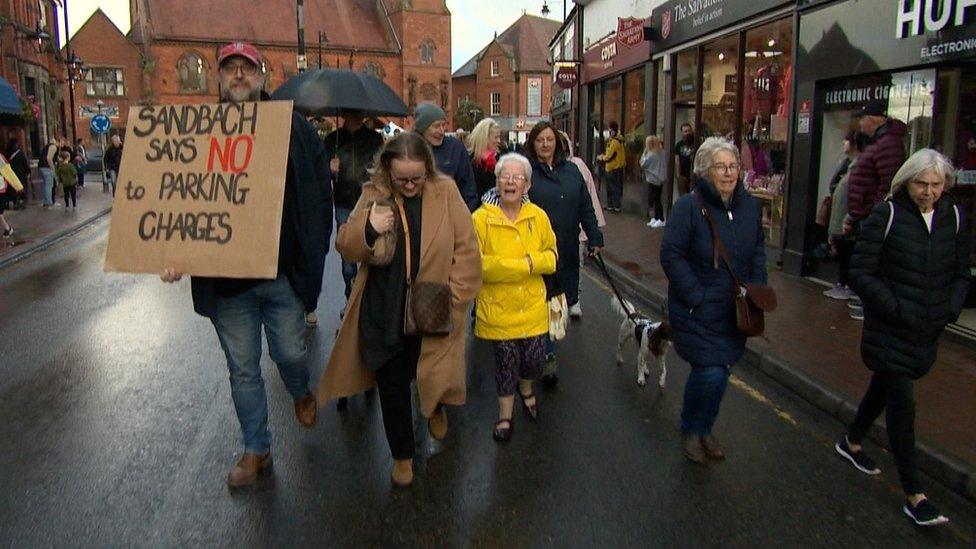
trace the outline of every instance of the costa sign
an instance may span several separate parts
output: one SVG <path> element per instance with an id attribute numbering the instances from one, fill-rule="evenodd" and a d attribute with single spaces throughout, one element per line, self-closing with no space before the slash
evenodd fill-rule
<path id="1" fill-rule="evenodd" d="M 556 73 L 556 82 L 557 86 L 563 89 L 567 89 L 575 87 L 578 82 L 578 72 L 574 66 L 561 66 Z"/>
<path id="2" fill-rule="evenodd" d="M 644 41 L 644 28 L 645 20 L 632 17 L 627 18 L 618 18 L 617 31 L 616 36 L 619 43 L 629 48 L 635 48 L 641 45 Z"/>

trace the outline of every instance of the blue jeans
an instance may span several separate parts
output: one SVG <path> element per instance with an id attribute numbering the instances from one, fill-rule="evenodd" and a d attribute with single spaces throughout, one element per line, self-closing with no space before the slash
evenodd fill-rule
<path id="1" fill-rule="evenodd" d="M 714 366 L 701 366 L 693 365 L 685 386 L 683 406 L 681 416 L 681 430 L 683 434 L 694 434 L 700 436 L 705 436 L 710 434 L 717 417 L 722 399 L 726 390 L 730 373 L 730 367 L 724 365 Z"/>
<path id="2" fill-rule="evenodd" d="M 212 320 L 227 360 L 233 401 L 240 424 L 246 452 L 264 454 L 270 450 L 271 434 L 268 428 L 268 413 L 267 398 L 260 363 L 262 351 L 261 340 L 261 328 L 263 323 L 268 343 L 270 357 L 276 364 L 284 385 L 293 398 L 297 400 L 308 393 L 309 372 L 307 366 L 308 351 L 304 338 L 304 305 L 295 294 L 286 277 L 281 274 L 276 280 L 264 281 L 234 297 L 217 297 L 216 313 Z"/>
<path id="3" fill-rule="evenodd" d="M 44 194 L 43 199 L 43 204 L 48 206 L 53 205 L 54 202 L 53 197 L 54 173 L 52 169 L 48 168 L 40 168 L 43 184 L 43 190 Z"/>
<path id="4" fill-rule="evenodd" d="M 111 188 L 111 194 L 114 198 L 117 184 L 117 172 L 114 170 L 106 170 L 106 188 L 109 187 Z"/>
<path id="5" fill-rule="evenodd" d="M 342 260 L 341 264 L 342 274 L 345 286 L 345 296 L 347 301 L 351 293 L 353 281 L 357 274 L 358 268 L 356 263 L 348 263 Z M 336 232 L 338 232 L 338 228 L 346 222 L 351 214 L 351 208 L 335 207 Z"/>

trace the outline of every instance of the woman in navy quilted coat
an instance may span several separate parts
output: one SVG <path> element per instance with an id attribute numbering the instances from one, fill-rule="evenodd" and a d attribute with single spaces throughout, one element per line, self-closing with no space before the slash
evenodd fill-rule
<path id="1" fill-rule="evenodd" d="M 932 149 L 922 149 L 911 156 L 895 174 L 888 199 L 875 206 L 862 225 L 851 262 L 850 277 L 855 290 L 864 303 L 864 323 L 861 346 L 862 360 L 873 373 L 868 389 L 859 406 L 854 422 L 835 449 L 861 472 L 873 475 L 881 473 L 876 463 L 866 455 L 860 444 L 877 417 L 885 410 L 889 442 L 906 498 L 903 510 L 917 525 L 928 526 L 949 521 L 926 499 L 916 465 L 914 427 L 915 409 L 913 382 L 928 373 L 935 362 L 939 339 L 946 325 L 959 318 L 970 283 L 971 234 L 965 229 L 968 225 L 946 190 L 953 185 L 954 169 L 942 155 Z"/>
<path id="2" fill-rule="evenodd" d="M 745 337 L 737 330 L 733 294 L 734 282 L 728 268 L 714 253 L 712 233 L 708 221 L 703 217 L 701 204 L 707 209 L 715 223 L 719 236 L 729 253 L 736 276 L 741 284 L 766 284 L 764 235 L 760 205 L 744 187 L 740 179 L 739 151 L 734 144 L 722 138 L 712 137 L 702 143 L 694 158 L 695 191 L 680 198 L 675 204 L 666 226 L 661 249 L 661 263 L 669 282 L 668 299 L 669 320 L 676 352 L 692 366 L 685 388 L 681 422 L 684 455 L 693 462 L 704 463 L 707 458 L 722 459 L 725 453 L 712 433 L 732 365 L 740 359 L 744 351 Z"/>

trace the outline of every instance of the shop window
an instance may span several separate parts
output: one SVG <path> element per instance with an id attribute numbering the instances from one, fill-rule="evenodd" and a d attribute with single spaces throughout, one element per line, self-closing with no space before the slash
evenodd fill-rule
<path id="1" fill-rule="evenodd" d="M 501 115 L 500 100 L 500 92 L 491 92 L 490 97 L 490 116 L 497 116 Z"/>
<path id="2" fill-rule="evenodd" d="M 740 153 L 742 157 L 743 178 L 746 186 L 761 202 L 767 246 L 781 247 L 785 199 L 785 180 L 789 116 L 791 111 L 790 94 L 792 75 L 792 19 L 784 19 L 746 31 L 745 42 Z"/>
<path id="3" fill-rule="evenodd" d="M 694 104 L 697 100 L 697 91 L 698 55 L 697 48 L 690 48 L 677 54 L 676 71 L 676 83 L 674 97 L 676 102 Z"/>
<path id="4" fill-rule="evenodd" d="M 644 147 L 644 140 L 646 133 L 644 125 L 645 99 L 645 70 L 643 66 L 624 74 L 623 78 L 624 88 L 625 113 L 621 122 L 625 146 L 627 165 L 625 171 L 625 182 L 631 183 L 641 183 L 643 179 L 639 165 L 639 159 Z"/>
<path id="5" fill-rule="evenodd" d="M 178 70 L 180 86 L 180 93 L 191 94 L 204 94 L 208 92 L 207 85 L 209 66 L 200 54 L 193 52 L 188 52 L 183 55 L 178 64 Z"/>
<path id="6" fill-rule="evenodd" d="M 94 67 L 85 72 L 84 77 L 86 96 L 92 97 L 97 96 L 124 96 L 123 69 L 107 67 Z"/>
<path id="7" fill-rule="evenodd" d="M 422 64 L 434 64 L 434 52 L 436 48 L 434 42 L 430 39 L 425 39 L 420 46 L 420 56 Z"/>
<path id="8" fill-rule="evenodd" d="M 663 62 L 659 60 L 654 63 L 654 69 L 657 73 L 657 86 L 655 98 L 656 104 L 656 117 L 654 123 L 654 131 L 659 135 L 663 135 L 664 131 L 664 124 L 666 108 L 666 102 L 665 87 L 667 75 L 663 69 Z"/>
<path id="9" fill-rule="evenodd" d="M 710 42 L 703 47 L 702 62 L 702 91 L 701 122 L 698 134 L 700 139 L 711 136 L 720 136 L 735 141 L 738 123 L 736 117 L 737 95 L 737 73 L 739 56 L 738 47 L 739 38 L 737 34 Z"/>

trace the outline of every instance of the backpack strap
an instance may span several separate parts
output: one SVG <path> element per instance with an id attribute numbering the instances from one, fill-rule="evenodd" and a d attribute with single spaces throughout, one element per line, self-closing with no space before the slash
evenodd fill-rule
<path id="1" fill-rule="evenodd" d="M 888 220 L 885 228 L 883 241 L 885 241 L 890 231 L 893 224 L 894 218 L 894 203 L 890 200 L 888 201 L 889 207 L 889 211 Z"/>

